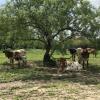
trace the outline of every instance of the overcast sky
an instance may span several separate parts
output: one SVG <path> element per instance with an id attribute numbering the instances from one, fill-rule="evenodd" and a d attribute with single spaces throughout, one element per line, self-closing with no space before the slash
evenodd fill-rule
<path id="1" fill-rule="evenodd" d="M 7 0 L 0 0 L 0 5 L 4 4 L 6 1 Z"/>
<path id="2" fill-rule="evenodd" d="M 89 0 L 96 8 L 100 7 L 100 0 Z"/>
<path id="3" fill-rule="evenodd" d="M 100 0 L 89 0 L 97 9 L 100 5 Z M 0 0 L 0 5 L 4 4 L 6 1 L 9 1 L 7 0 Z"/>

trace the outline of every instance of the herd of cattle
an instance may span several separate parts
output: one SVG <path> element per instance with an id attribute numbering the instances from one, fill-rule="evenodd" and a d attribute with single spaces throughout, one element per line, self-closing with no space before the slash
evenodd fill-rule
<path id="1" fill-rule="evenodd" d="M 65 69 L 67 65 L 67 68 L 70 64 L 70 66 L 74 65 L 72 66 L 81 65 L 82 65 L 83 69 L 87 66 L 88 66 L 89 55 L 92 54 L 96 57 L 97 52 L 96 49 L 92 48 L 88 48 L 84 47 L 85 48 L 75 48 L 77 49 L 73 48 L 68 49 L 71 55 L 72 61 L 67 61 L 66 58 L 61 57 L 60 59 L 59 57 L 58 63 L 59 61 L 58 68 L 58 72 L 61 72 L 59 71 L 63 72 Z M 16 60 L 18 63 L 19 68 L 21 66 L 27 65 L 28 64 L 26 56 L 26 50 L 24 49 L 14 50 L 10 49 L 6 49 L 2 52 L 6 54 L 5 55 L 10 61 L 10 63 L 13 67 Z"/>
<path id="2" fill-rule="evenodd" d="M 69 51 L 71 55 L 72 61 L 67 61 L 65 57 L 64 59 L 63 57 L 59 59 L 59 65 L 58 72 L 64 72 L 66 67 L 68 67 L 70 64 L 70 67 L 74 67 L 72 68 L 78 67 L 76 68 L 80 67 L 84 69 L 86 68 L 84 67 L 88 67 L 89 55 L 92 54 L 93 54 L 94 58 L 95 56 L 96 58 L 97 52 L 95 48 L 90 48 L 85 47 L 81 48 L 71 48 L 67 50 Z"/>
<path id="3" fill-rule="evenodd" d="M 72 56 L 72 60 L 75 61 L 76 60 L 76 56 L 77 58 L 79 63 L 83 63 L 83 67 L 84 66 L 84 62 L 87 61 L 88 62 L 89 57 L 90 53 L 91 55 L 92 53 L 95 58 L 97 54 L 97 52 L 95 48 L 88 48 L 84 47 L 82 48 L 70 48 L 69 51 Z"/>

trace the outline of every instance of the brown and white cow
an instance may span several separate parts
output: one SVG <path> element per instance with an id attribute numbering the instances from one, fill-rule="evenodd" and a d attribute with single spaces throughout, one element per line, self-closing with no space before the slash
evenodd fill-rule
<path id="1" fill-rule="evenodd" d="M 10 61 L 10 63 L 13 67 L 14 65 L 14 60 L 17 61 L 19 66 L 20 66 L 21 62 L 24 63 L 26 62 L 26 51 L 23 49 L 15 50 L 9 49 L 7 49 L 2 52 L 6 54 L 5 55 Z"/>
<path id="2" fill-rule="evenodd" d="M 89 54 L 88 49 L 86 48 L 77 48 L 77 50 L 78 62 L 83 65 L 83 68 L 85 68 L 85 66 L 88 66 Z"/>
<path id="3" fill-rule="evenodd" d="M 62 57 L 60 58 L 59 58 L 58 62 L 60 62 L 56 65 L 58 65 L 57 73 L 60 74 L 58 73 L 62 73 L 66 70 L 81 70 L 82 69 L 82 65 L 80 64 L 76 61 L 71 61 L 65 60 L 67 59 Z"/>

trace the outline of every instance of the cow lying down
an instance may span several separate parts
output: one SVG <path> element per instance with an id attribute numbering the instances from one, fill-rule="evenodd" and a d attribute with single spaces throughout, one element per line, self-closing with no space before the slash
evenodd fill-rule
<path id="1" fill-rule="evenodd" d="M 14 61 L 17 61 L 19 66 L 21 66 L 21 64 L 25 64 L 27 62 L 26 57 L 26 51 L 23 49 L 15 50 L 9 49 L 7 49 L 2 52 L 6 54 L 5 55 L 10 61 L 10 63 L 13 67 L 14 65 Z"/>
<path id="2" fill-rule="evenodd" d="M 77 62 L 79 61 L 66 61 L 66 59 L 64 58 L 60 58 L 57 64 L 58 66 L 57 74 L 58 73 L 60 73 L 61 71 L 61 73 L 65 71 L 66 70 L 80 70 L 84 67 L 82 65 Z"/>
<path id="3" fill-rule="evenodd" d="M 65 70 L 81 70 L 83 67 L 81 64 L 80 65 L 78 61 L 71 62 L 67 61 L 67 66 Z"/>

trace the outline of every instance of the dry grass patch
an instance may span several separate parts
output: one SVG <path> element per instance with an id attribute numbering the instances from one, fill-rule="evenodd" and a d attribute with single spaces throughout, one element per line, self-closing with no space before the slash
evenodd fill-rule
<path id="1" fill-rule="evenodd" d="M 0 98 L 4 99 L 5 100 L 9 100 L 7 99 L 12 100 L 51 100 L 51 97 L 54 100 L 89 100 L 91 98 L 92 98 L 91 100 L 99 100 L 100 98 L 100 90 L 94 85 L 84 85 L 77 83 L 63 81 L 63 82 L 58 80 L 54 81 L 56 80 L 45 81 L 41 80 L 43 81 L 22 81 L 18 82 L 20 81 L 13 82 L 2 84 L 0 84 L 0 90 L 1 88 L 0 94 Z"/>

